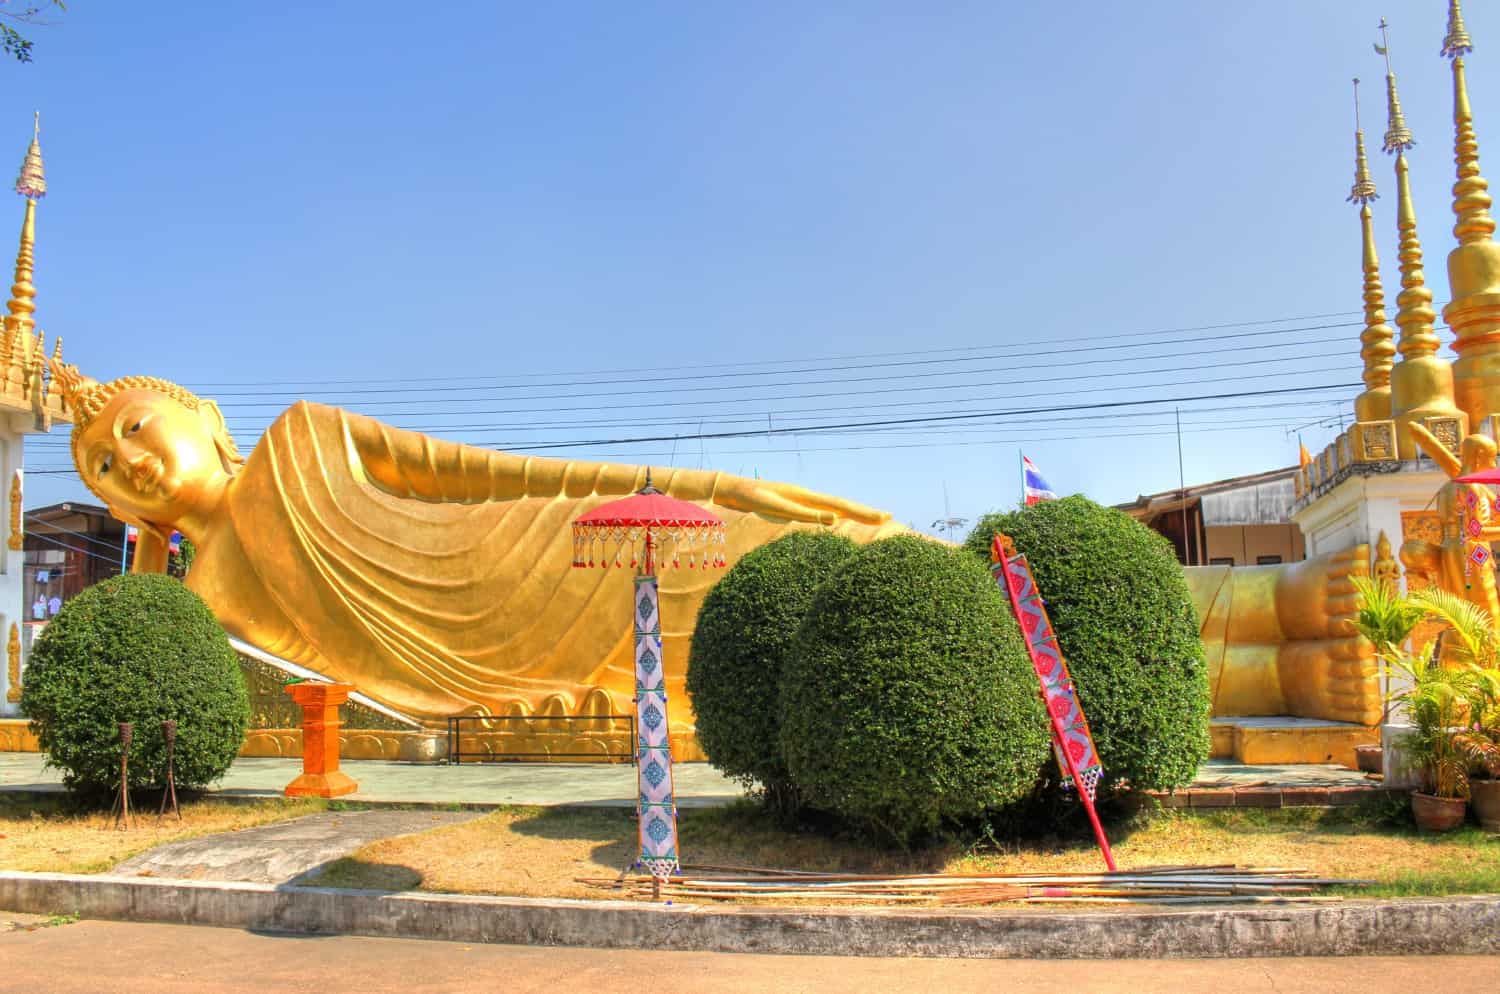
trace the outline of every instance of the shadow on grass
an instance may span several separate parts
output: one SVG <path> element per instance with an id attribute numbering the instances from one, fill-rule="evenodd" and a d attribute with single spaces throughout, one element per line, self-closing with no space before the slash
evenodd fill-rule
<path id="1" fill-rule="evenodd" d="M 343 857 L 309 869 L 281 886 L 286 887 L 317 887 L 359 890 L 395 894 L 419 889 L 424 879 L 422 873 L 406 865 L 369 862 L 353 857 Z"/>

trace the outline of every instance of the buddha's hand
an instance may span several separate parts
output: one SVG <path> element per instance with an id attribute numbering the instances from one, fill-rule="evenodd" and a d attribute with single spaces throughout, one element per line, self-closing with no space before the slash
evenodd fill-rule
<path id="1" fill-rule="evenodd" d="M 1359 635 L 1355 626 L 1360 600 L 1352 577 L 1369 575 L 1369 546 L 1360 546 L 1287 566 L 1276 587 L 1278 623 L 1286 639 L 1278 650 L 1277 665 L 1281 687 L 1289 710 L 1296 716 L 1370 724 L 1378 722 L 1382 711 L 1373 647 Z"/>
<path id="2" fill-rule="evenodd" d="M 737 477 L 723 477 L 713 493 L 714 502 L 733 509 L 787 520 L 832 525 L 843 519 L 876 526 L 890 520 L 890 514 L 856 502 L 811 491 L 795 485 Z"/>

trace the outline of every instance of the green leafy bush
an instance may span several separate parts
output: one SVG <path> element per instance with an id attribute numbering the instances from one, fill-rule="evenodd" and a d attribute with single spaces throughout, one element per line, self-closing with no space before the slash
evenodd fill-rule
<path id="1" fill-rule="evenodd" d="M 1166 540 L 1125 514 L 1076 496 L 981 518 L 968 538 L 965 546 L 988 564 L 992 537 L 998 531 L 1010 535 L 1030 563 L 1074 681 L 1104 768 L 1106 787 L 1126 780 L 1136 789 L 1165 789 L 1190 783 L 1209 751 L 1209 708 L 1208 679 L 1196 615 L 1183 572 Z"/>
<path id="2" fill-rule="evenodd" d="M 836 568 L 857 553 L 858 548 L 850 539 L 828 532 L 792 532 L 745 555 L 704 598 L 692 641 L 687 680 L 697 720 L 697 739 L 712 763 L 722 772 L 746 784 L 760 783 L 771 806 L 787 814 L 796 808 L 797 798 L 781 754 L 779 734 L 782 679 L 795 635 L 818 587 Z"/>
<path id="3" fill-rule="evenodd" d="M 1036 783 L 1048 750 L 1048 727 L 1019 628 L 987 571 L 962 550 L 910 535 L 875 541 L 838 569 L 816 592 L 788 659 L 782 693 L 782 742 L 788 770 L 809 803 L 839 815 L 853 825 L 886 840 L 906 844 L 936 830 L 945 820 L 970 818 L 1026 797 Z"/>
<path id="4" fill-rule="evenodd" d="M 239 751 L 249 720 L 249 701 L 240 668 L 226 636 L 206 605 L 179 581 L 165 575 L 123 575 L 92 586 L 70 600 L 44 630 L 33 649 L 26 671 L 21 706 L 51 763 L 62 770 L 67 787 L 85 793 L 103 793 L 118 784 L 118 722 L 134 723 L 129 769 L 132 786 L 161 785 L 166 774 L 162 719 L 176 720 L 175 781 L 186 789 L 205 785 L 221 777 Z"/>

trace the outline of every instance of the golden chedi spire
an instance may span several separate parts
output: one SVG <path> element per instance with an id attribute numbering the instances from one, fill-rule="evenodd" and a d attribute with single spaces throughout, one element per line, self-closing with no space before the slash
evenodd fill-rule
<path id="1" fill-rule="evenodd" d="M 1395 74 L 1391 71 L 1386 21 L 1379 22 L 1385 44 L 1376 46 L 1377 52 L 1385 56 L 1387 67 L 1388 124 L 1382 145 L 1385 151 L 1396 155 L 1395 171 L 1397 180 L 1399 251 L 1402 290 L 1397 298 L 1398 310 L 1394 321 L 1401 330 L 1397 347 L 1402 359 L 1391 369 L 1391 411 L 1396 422 L 1398 455 L 1403 459 L 1415 459 L 1419 451 L 1405 426 L 1432 417 L 1463 418 L 1454 403 L 1453 371 L 1449 363 L 1436 354 L 1441 343 L 1433 327 L 1437 316 L 1432 307 L 1433 294 L 1427 286 L 1405 152 L 1416 144 L 1401 114 Z M 1458 425 L 1458 438 L 1466 433 L 1466 423 Z"/>
<path id="2" fill-rule="evenodd" d="M 1443 310 L 1443 317 L 1455 334 L 1455 397 L 1477 431 L 1487 417 L 1500 413 L 1500 248 L 1492 239 L 1496 224 L 1491 212 L 1492 198 L 1480 170 L 1478 141 L 1468 92 L 1464 56 L 1473 50 L 1472 40 L 1465 27 L 1459 0 L 1450 0 L 1448 31 L 1443 42 L 1442 55 L 1450 59 L 1453 82 L 1454 156 L 1456 171 L 1452 207 L 1456 220 L 1453 230 L 1459 244 L 1448 256 L 1448 269 L 1452 300 Z"/>
<path id="3" fill-rule="evenodd" d="M 27 381 L 23 371 L 31 354 L 35 306 L 35 288 L 33 284 L 36 203 L 47 192 L 39 140 L 39 112 L 35 119 L 33 137 L 25 157 L 14 189 L 27 200 L 10 298 L 4 320 L 4 332 L 8 351 L 6 377 L 23 384 Z"/>
<path id="4" fill-rule="evenodd" d="M 1390 378 L 1395 351 L 1392 328 L 1386 322 L 1383 291 L 1374 236 L 1371 202 L 1378 198 L 1378 192 L 1370 172 L 1362 129 L 1359 122 L 1358 81 L 1357 77 L 1354 82 L 1356 129 L 1355 136 L 1356 158 L 1355 180 L 1346 201 L 1360 205 L 1363 255 L 1365 328 L 1360 337 L 1365 389 L 1354 401 L 1356 421 L 1387 421 L 1391 416 Z"/>

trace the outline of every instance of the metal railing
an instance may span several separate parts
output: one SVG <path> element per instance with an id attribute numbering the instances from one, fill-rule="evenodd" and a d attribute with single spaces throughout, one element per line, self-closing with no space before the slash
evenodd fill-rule
<path id="1" fill-rule="evenodd" d="M 608 714 L 604 715 L 506 715 L 452 716 L 447 718 L 447 764 L 460 765 L 464 758 L 486 762 L 519 762 L 542 759 L 548 760 L 567 759 L 615 763 L 634 763 L 636 759 L 635 749 L 636 731 L 634 714 Z M 496 751 L 492 750 L 462 751 L 463 722 L 518 722 L 522 723 L 587 722 L 607 723 L 606 729 L 586 728 L 572 735 L 583 734 L 592 731 L 618 732 L 615 722 L 626 722 L 625 752 Z M 541 732 L 562 735 L 571 734 L 568 729 L 551 728 Z M 524 734 L 530 730 L 526 729 L 513 734 Z M 485 729 L 491 731 L 504 731 L 496 729 Z"/>

